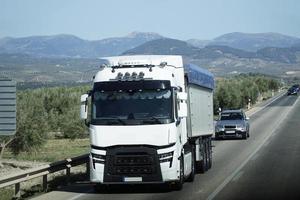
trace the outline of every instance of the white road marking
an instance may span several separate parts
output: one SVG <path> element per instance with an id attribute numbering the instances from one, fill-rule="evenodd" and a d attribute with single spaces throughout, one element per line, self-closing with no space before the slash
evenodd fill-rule
<path id="1" fill-rule="evenodd" d="M 251 161 L 252 161 L 256 160 L 259 155 L 261 154 L 258 153 L 254 155 L 251 159 Z"/>
<path id="2" fill-rule="evenodd" d="M 86 195 L 86 193 L 88 193 L 92 192 L 94 190 L 92 189 L 89 190 L 85 193 L 81 193 L 71 198 L 68 199 L 71 200 L 75 200 L 81 197 L 82 196 Z"/>
<path id="3" fill-rule="evenodd" d="M 211 200 L 215 198 L 230 181 L 238 174 L 241 170 L 253 157 L 263 146 L 268 140 L 276 131 L 276 130 L 281 124 L 290 112 L 292 110 L 293 106 L 292 105 L 284 115 L 281 115 L 281 118 L 279 119 L 277 124 L 269 134 L 270 135 L 267 135 L 261 144 L 254 150 L 240 166 L 220 184 L 207 198 L 207 200 Z M 295 101 L 294 105 L 296 105 L 298 102 L 300 98 L 299 98 Z M 270 104 L 270 103 L 266 105 L 266 106 Z M 274 102 L 275 100 L 271 101 Z M 280 97 L 276 98 L 277 99 Z M 261 108 L 260 110 L 262 110 Z"/>
<path id="4" fill-rule="evenodd" d="M 240 171 L 237 175 L 233 177 L 232 181 L 235 182 L 244 174 L 244 171 Z"/>

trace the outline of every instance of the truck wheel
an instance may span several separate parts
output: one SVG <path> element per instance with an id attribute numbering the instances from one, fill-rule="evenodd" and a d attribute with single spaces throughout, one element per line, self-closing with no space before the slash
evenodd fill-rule
<path id="1" fill-rule="evenodd" d="M 180 176 L 178 182 L 177 180 L 173 186 L 174 190 L 177 190 L 178 191 L 182 189 L 184 181 L 184 166 L 183 159 L 183 155 L 181 155 L 180 162 Z"/>
<path id="2" fill-rule="evenodd" d="M 207 163 L 208 158 L 207 151 L 207 141 L 208 140 L 204 139 L 203 144 L 203 146 L 201 154 L 203 155 L 203 159 L 199 162 L 199 165 L 200 173 L 205 173 L 206 170 L 207 172 L 208 166 L 208 161 Z"/>
<path id="3" fill-rule="evenodd" d="M 189 182 L 193 182 L 194 181 L 195 173 L 195 152 L 194 154 L 195 148 L 192 148 L 192 159 L 191 168 L 191 172 L 187 180 Z"/>
<path id="4" fill-rule="evenodd" d="M 212 166 L 212 146 L 211 141 L 212 143 L 211 138 L 209 138 L 208 141 L 208 153 L 209 151 L 208 156 L 209 160 L 208 164 L 208 168 L 209 170 Z"/>

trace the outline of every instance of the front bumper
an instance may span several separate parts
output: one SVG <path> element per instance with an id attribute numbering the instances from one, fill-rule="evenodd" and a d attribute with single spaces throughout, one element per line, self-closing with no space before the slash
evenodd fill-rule
<path id="1" fill-rule="evenodd" d="M 236 130 L 237 129 L 233 130 L 227 130 L 216 132 L 215 135 L 216 138 L 242 138 L 242 136 L 246 134 L 246 131 Z"/>
<path id="2" fill-rule="evenodd" d="M 127 146 L 113 147 L 109 148 L 105 151 L 103 151 L 92 149 L 90 157 L 90 178 L 91 182 L 97 183 L 110 184 L 146 184 L 161 183 L 166 182 L 173 181 L 178 179 L 178 172 L 177 167 L 178 163 L 176 158 L 178 156 L 175 152 L 175 145 L 172 146 L 165 149 L 156 149 L 151 147 L 145 146 Z M 159 157 L 158 153 L 160 154 L 166 152 L 173 152 L 174 152 L 172 161 L 162 162 Z M 96 160 L 94 154 L 105 154 L 105 160 L 101 162 L 97 159 Z"/>

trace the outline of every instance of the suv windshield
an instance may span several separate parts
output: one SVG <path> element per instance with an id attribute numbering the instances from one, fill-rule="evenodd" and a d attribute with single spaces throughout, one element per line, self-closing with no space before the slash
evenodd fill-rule
<path id="1" fill-rule="evenodd" d="M 243 120 L 244 118 L 242 113 L 238 112 L 234 112 L 230 113 L 222 113 L 220 119 L 221 120 Z"/>
<path id="2" fill-rule="evenodd" d="M 117 125 L 157 124 L 168 123 L 172 122 L 172 94 L 171 90 L 168 89 L 164 90 L 154 90 L 122 91 L 94 91 L 92 98 L 92 124 Z"/>

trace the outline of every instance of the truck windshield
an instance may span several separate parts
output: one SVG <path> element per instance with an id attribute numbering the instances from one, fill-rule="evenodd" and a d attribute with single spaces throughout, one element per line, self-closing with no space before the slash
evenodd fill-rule
<path id="1" fill-rule="evenodd" d="M 92 124 L 107 125 L 130 125 L 153 124 L 159 124 L 170 123 L 173 121 L 172 114 L 172 94 L 171 90 L 167 89 L 165 90 L 154 90 L 122 91 L 94 91 L 92 99 Z"/>
<path id="2" fill-rule="evenodd" d="M 243 114 L 241 113 L 222 113 L 221 116 L 220 120 L 243 120 Z"/>

